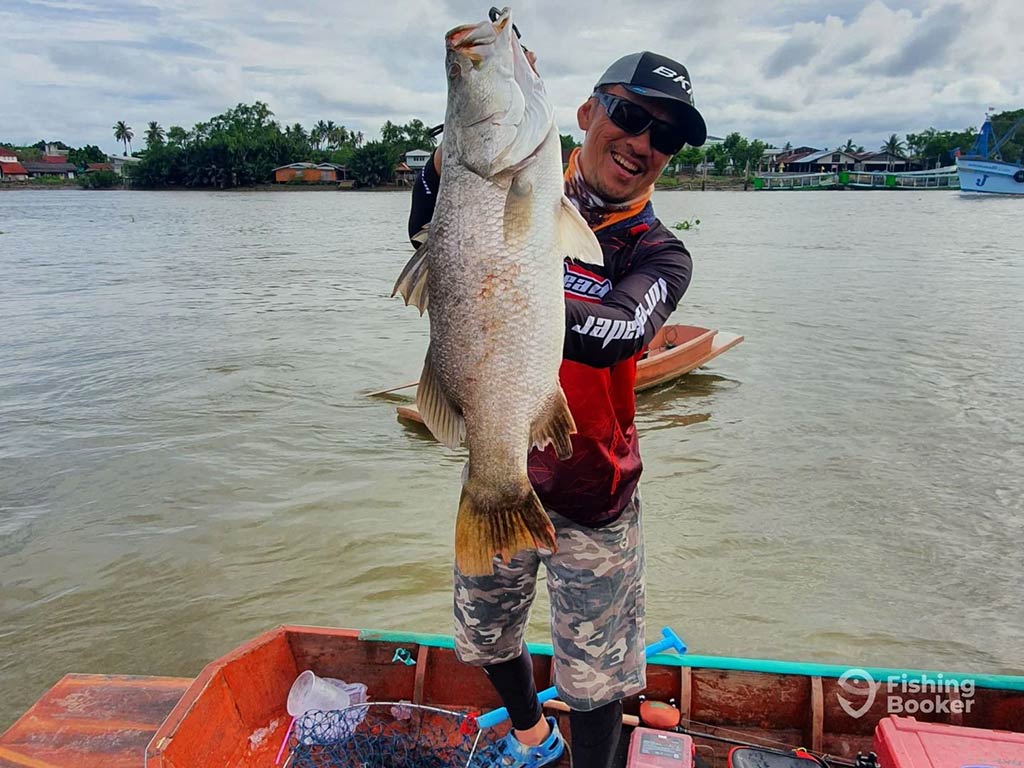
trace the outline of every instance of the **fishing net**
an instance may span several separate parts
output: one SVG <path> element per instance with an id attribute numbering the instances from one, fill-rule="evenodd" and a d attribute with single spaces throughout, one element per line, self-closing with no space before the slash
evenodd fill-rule
<path id="1" fill-rule="evenodd" d="M 465 768 L 473 758 L 499 734 L 477 728 L 475 715 L 403 702 L 374 702 L 328 712 L 308 712 L 296 719 L 293 727 L 290 768 Z"/>

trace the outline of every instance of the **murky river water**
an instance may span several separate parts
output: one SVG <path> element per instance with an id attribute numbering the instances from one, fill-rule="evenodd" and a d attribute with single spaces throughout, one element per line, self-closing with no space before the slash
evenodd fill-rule
<path id="1" fill-rule="evenodd" d="M 365 398 L 362 393 L 417 378 L 426 344 L 428 322 L 387 295 L 410 250 L 403 236 L 408 199 L 402 194 L 20 192 L 0 196 L 0 729 L 67 671 L 193 675 L 210 659 L 279 622 L 450 632 L 451 535 L 462 459 L 396 422 L 393 400 Z M 968 199 L 946 192 L 802 193 L 662 193 L 654 201 L 665 222 L 700 217 L 698 230 L 683 234 L 695 257 L 695 279 L 676 320 L 745 334 L 747 341 L 702 371 L 639 399 L 652 628 L 671 623 L 701 653 L 1024 674 L 1024 200 Z M 535 606 L 530 638 L 545 640 L 547 603 Z"/>

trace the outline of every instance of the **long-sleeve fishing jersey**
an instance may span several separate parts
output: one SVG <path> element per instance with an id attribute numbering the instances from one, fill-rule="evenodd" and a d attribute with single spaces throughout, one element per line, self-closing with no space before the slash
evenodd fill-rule
<path id="1" fill-rule="evenodd" d="M 616 519 L 633 496 L 643 470 L 634 420 L 636 364 L 656 333 L 672 313 L 689 285 L 692 268 L 691 256 L 680 241 L 655 217 L 650 201 L 637 215 L 594 230 L 604 256 L 605 266 L 581 263 L 567 258 L 564 265 L 565 315 L 566 327 L 563 358 L 559 377 L 578 431 L 572 435 L 573 456 L 561 462 L 550 445 L 544 451 L 532 450 L 528 461 L 529 477 L 544 507 L 587 526 L 604 525 Z M 432 219 L 440 182 L 431 157 L 415 182 L 409 224 L 410 238 Z"/>

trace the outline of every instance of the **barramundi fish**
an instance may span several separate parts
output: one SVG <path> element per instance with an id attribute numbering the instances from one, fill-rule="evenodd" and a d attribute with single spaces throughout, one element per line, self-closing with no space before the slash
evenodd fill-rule
<path id="1" fill-rule="evenodd" d="M 507 562 L 521 550 L 541 548 L 555 550 L 554 529 L 529 480 L 526 464 L 530 448 L 552 445 L 560 458 L 570 458 L 575 425 L 558 379 L 564 336 L 563 258 L 567 256 L 602 265 L 601 247 L 581 216 L 564 195 L 559 136 L 544 86 L 514 35 L 510 10 L 505 8 L 496 20 L 457 27 L 446 34 L 447 100 L 440 189 L 427 238 L 400 275 L 394 291 L 429 315 L 431 338 L 415 401 L 427 426 L 438 440 L 452 449 L 465 442 L 469 453 L 456 522 L 455 550 L 457 567 L 467 575 L 492 574 L 495 555 Z"/>

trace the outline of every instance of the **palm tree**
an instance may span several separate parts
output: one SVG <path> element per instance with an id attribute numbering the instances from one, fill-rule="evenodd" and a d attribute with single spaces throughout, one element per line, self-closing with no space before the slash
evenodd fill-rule
<path id="1" fill-rule="evenodd" d="M 903 142 L 896 134 L 892 134 L 886 142 L 881 147 L 881 151 L 888 153 L 890 157 L 887 164 L 887 171 L 892 171 L 892 156 L 902 157 L 905 146 Z"/>
<path id="2" fill-rule="evenodd" d="M 852 138 L 849 138 L 846 144 L 841 148 L 843 152 L 851 153 L 851 154 L 857 151 L 856 147 Z M 858 151 L 863 151 L 862 149 Z"/>
<path id="3" fill-rule="evenodd" d="M 335 139 L 337 135 L 337 127 L 333 121 L 334 120 L 328 120 L 324 126 L 323 139 L 326 145 L 327 149 L 332 149 L 336 148 Z"/>
<path id="4" fill-rule="evenodd" d="M 299 140 L 306 140 L 308 137 L 306 132 L 301 123 L 298 122 L 290 126 L 285 126 L 285 132 L 286 136 L 293 137 Z"/>
<path id="5" fill-rule="evenodd" d="M 430 135 L 430 127 L 425 125 L 420 119 L 413 119 L 404 126 L 409 143 L 420 149 L 428 150 L 433 149 L 436 145 L 436 139 Z"/>
<path id="6" fill-rule="evenodd" d="M 337 126 L 332 129 L 328 140 L 330 147 L 338 148 L 345 144 L 349 141 L 350 135 L 346 127 L 342 125 L 343 126 Z"/>
<path id="7" fill-rule="evenodd" d="M 131 141 L 134 136 L 132 128 L 123 121 L 118 121 L 113 127 L 115 140 L 124 142 L 125 151 L 125 155 L 128 156 Z"/>
<path id="8" fill-rule="evenodd" d="M 323 119 L 319 120 L 311 131 L 310 135 L 311 141 L 316 144 L 317 149 L 322 149 L 322 145 L 327 137 L 328 127 L 327 123 Z"/>
<path id="9" fill-rule="evenodd" d="M 167 140 L 172 146 L 183 147 L 188 139 L 188 134 L 181 126 L 171 126 L 168 130 L 166 136 Z"/>
<path id="10" fill-rule="evenodd" d="M 145 136 L 147 147 L 152 147 L 163 144 L 166 136 L 165 130 L 159 125 L 157 121 L 150 121 Z"/>

